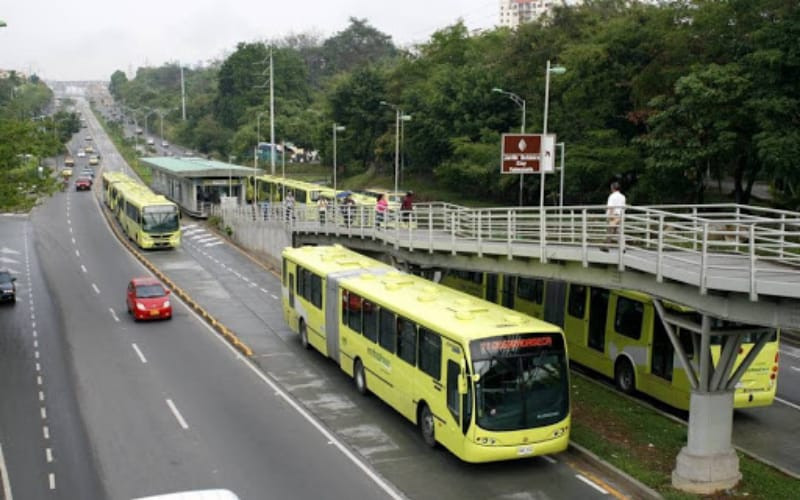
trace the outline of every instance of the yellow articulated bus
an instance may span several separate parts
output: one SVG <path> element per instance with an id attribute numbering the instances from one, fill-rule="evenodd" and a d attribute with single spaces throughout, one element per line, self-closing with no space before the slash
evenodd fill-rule
<path id="1" fill-rule="evenodd" d="M 639 292 L 609 289 L 532 278 L 468 271 L 448 271 L 441 280 L 443 284 L 530 315 L 562 325 L 568 343 L 570 360 L 613 379 L 620 390 L 627 393 L 638 391 L 679 409 L 689 410 L 690 383 L 650 296 Z M 778 349 L 778 330 L 717 319 L 712 319 L 711 349 L 714 362 L 719 360 L 723 338 L 720 334 L 733 330 L 745 333 L 733 370 L 739 365 L 756 345 L 758 336 L 767 332 L 770 337 L 749 368 L 745 371 L 736 388 L 734 404 L 736 408 L 766 406 L 773 403 L 777 387 Z M 690 308 L 664 301 L 665 312 L 672 318 L 680 318 L 683 325 L 700 324 L 700 315 Z M 684 326 L 675 326 L 676 333 L 691 362 L 698 363 L 691 332 Z"/>
<path id="2" fill-rule="evenodd" d="M 303 346 L 310 346 L 336 361 L 362 394 L 371 392 L 419 427 L 424 442 L 432 447 L 439 443 L 466 462 L 485 462 L 559 453 L 568 447 L 570 424 L 569 375 L 565 338 L 559 327 L 467 295 L 416 276 L 402 273 L 387 265 L 338 246 L 285 248 L 282 261 L 282 295 L 284 316 L 291 329 L 299 334 Z"/>
<path id="3" fill-rule="evenodd" d="M 106 203 L 114 214 L 126 235 L 140 247 L 144 249 L 165 248 L 174 248 L 179 246 L 181 234 L 179 219 L 179 210 L 176 204 L 170 201 L 162 195 L 155 194 L 146 186 L 122 173 L 112 172 L 104 172 L 102 179 L 104 196 Z"/>

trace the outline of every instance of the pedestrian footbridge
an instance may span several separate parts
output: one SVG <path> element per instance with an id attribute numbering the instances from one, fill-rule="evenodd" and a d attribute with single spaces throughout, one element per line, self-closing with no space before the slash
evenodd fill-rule
<path id="1" fill-rule="evenodd" d="M 736 321 L 790 328 L 800 326 L 800 213 L 733 204 L 626 207 L 618 233 L 609 235 L 606 206 L 490 208 L 467 208 L 445 203 L 417 204 L 409 221 L 391 209 L 385 221 L 376 227 L 372 206 L 359 206 L 344 214 L 331 207 L 321 223 L 316 207 L 296 206 L 290 215 L 277 206 L 267 212 L 254 213 L 250 207 L 222 210 L 226 225 L 235 221 L 237 231 L 284 231 L 294 244 L 341 244 L 354 249 L 390 258 L 396 265 L 425 270 L 459 268 L 562 280 L 612 288 L 633 289 L 689 306 L 707 314 Z"/>

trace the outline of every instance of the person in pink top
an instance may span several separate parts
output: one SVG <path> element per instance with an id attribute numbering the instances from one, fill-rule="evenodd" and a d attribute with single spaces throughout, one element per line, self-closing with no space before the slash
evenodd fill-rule
<path id="1" fill-rule="evenodd" d="M 382 225 L 383 225 L 386 213 L 388 209 L 388 202 L 385 194 L 382 193 L 378 195 L 375 209 L 376 211 L 376 216 L 375 218 L 376 226 L 379 230 Z"/>

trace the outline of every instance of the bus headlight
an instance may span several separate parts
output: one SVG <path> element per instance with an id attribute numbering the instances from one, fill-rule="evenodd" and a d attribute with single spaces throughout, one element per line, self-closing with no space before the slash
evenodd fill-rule
<path id="1" fill-rule="evenodd" d="M 560 437 L 565 434 L 566 429 L 564 428 L 557 428 L 553 433 L 553 437 L 556 438 Z"/>

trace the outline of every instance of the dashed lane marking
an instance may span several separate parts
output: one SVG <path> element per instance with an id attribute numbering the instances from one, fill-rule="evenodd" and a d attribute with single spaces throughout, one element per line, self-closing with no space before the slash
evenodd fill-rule
<path id="1" fill-rule="evenodd" d="M 132 346 L 139 358 L 142 363 L 145 364 L 148 362 L 139 348 L 136 343 L 132 343 Z"/>
<path id="2" fill-rule="evenodd" d="M 593 488 L 599 492 L 607 496 L 608 492 L 608 491 L 601 487 L 596 484 L 582 475 L 580 474 L 576 474 L 575 477 Z"/>
<path id="3" fill-rule="evenodd" d="M 109 308 L 109 310 L 111 314 L 115 321 L 115 322 L 119 322 L 120 321 L 113 308 Z"/>
<path id="4" fill-rule="evenodd" d="M 48 463 L 51 463 L 53 460 L 52 448 L 46 448 L 46 458 Z"/>
<path id="5" fill-rule="evenodd" d="M 13 497 L 10 482 L 2 449 L 2 445 L 0 445 L 0 477 L 2 480 L 2 485 L 4 498 L 8 500 L 13 500 Z"/>
<path id="6" fill-rule="evenodd" d="M 543 455 L 542 458 L 551 464 L 557 464 L 558 462 L 557 460 L 547 455 Z"/>
<path id="7" fill-rule="evenodd" d="M 275 299 L 273 300 L 278 300 L 279 298 L 279 297 L 273 294 L 271 294 L 271 298 Z"/>
<path id="8" fill-rule="evenodd" d="M 94 289 L 95 293 L 99 295 L 100 293 L 100 291 L 98 287 L 93 282 L 92 287 Z"/>
<path id="9" fill-rule="evenodd" d="M 40 415 L 42 420 L 46 420 L 47 418 L 47 414 L 46 409 L 45 407 L 41 407 L 40 410 Z"/>
<path id="10" fill-rule="evenodd" d="M 778 397 L 775 397 L 775 400 L 796 410 L 800 410 L 800 405 L 790 402 Z"/>
<path id="11" fill-rule="evenodd" d="M 188 426 L 186 422 L 183 417 L 174 404 L 171 399 L 165 399 L 168 406 L 177 420 L 179 424 L 184 430 L 188 430 Z"/>
<path id="12" fill-rule="evenodd" d="M 45 424 L 42 428 L 43 432 L 43 436 L 45 440 L 49 440 L 50 438 L 49 427 L 46 425 Z"/>
<path id="13" fill-rule="evenodd" d="M 55 490 L 56 486 L 55 483 L 55 474 L 53 473 L 49 473 L 49 486 L 50 490 Z"/>
<path id="14" fill-rule="evenodd" d="M 83 273 L 87 273 L 87 268 L 82 263 L 81 268 Z"/>

